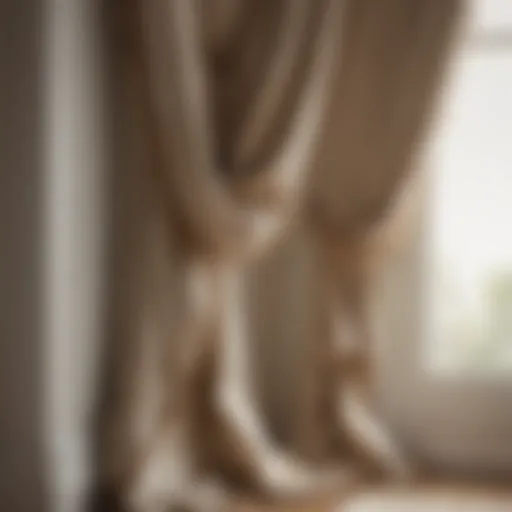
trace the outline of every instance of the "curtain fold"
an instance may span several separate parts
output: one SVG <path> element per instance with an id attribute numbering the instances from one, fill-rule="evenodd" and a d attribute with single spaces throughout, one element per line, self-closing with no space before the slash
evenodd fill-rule
<path id="1" fill-rule="evenodd" d="M 224 471 L 226 466 L 266 494 L 279 495 L 302 493 L 339 478 L 336 472 L 318 473 L 297 462 L 276 444 L 253 397 L 248 358 L 250 338 L 245 319 L 248 313 L 243 304 L 244 283 L 248 265 L 266 251 L 283 235 L 298 210 L 320 133 L 339 47 L 337 42 L 342 5 L 335 0 L 261 2 L 259 15 L 249 21 L 260 24 L 249 35 L 253 38 L 233 54 L 215 27 L 218 17 L 206 18 L 203 2 L 153 0 L 149 2 L 134 2 L 122 23 L 130 41 L 124 69 L 127 108 L 134 111 L 126 129 L 128 140 L 139 139 L 128 151 L 140 161 L 129 163 L 137 191 L 132 195 L 130 235 L 124 248 L 127 263 L 120 280 L 126 291 L 119 301 L 112 364 L 118 368 L 106 417 L 104 477 L 119 488 L 125 502 L 137 510 L 149 510 L 163 503 L 209 508 L 219 489 L 206 478 Z M 247 107 L 231 133 L 223 128 L 225 105 L 217 105 L 219 82 Z M 247 51 L 260 44 L 263 32 L 273 33 L 274 44 L 256 70 L 246 66 Z M 212 64 L 224 60 L 233 65 L 220 70 Z M 219 3 L 219 10 L 231 6 Z M 219 450 L 220 439 L 227 441 Z M 235 17 L 235 24 L 245 20 Z"/>
<path id="2" fill-rule="evenodd" d="M 435 114 L 437 101 L 452 52 L 464 4 L 460 1 L 423 1 L 391 0 L 382 2 L 349 0 L 346 4 L 345 24 L 343 28 L 341 66 L 329 118 L 313 175 L 309 211 L 312 227 L 317 232 L 322 264 L 329 269 L 324 292 L 329 298 L 325 321 L 330 325 L 318 342 L 320 358 L 339 358 L 336 383 L 322 384 L 324 377 L 318 377 L 318 396 L 323 397 L 325 417 L 319 409 L 310 412 L 311 421 L 317 422 L 317 449 L 327 453 L 336 449 L 340 439 L 356 450 L 365 462 L 369 462 L 392 474 L 408 474 L 410 470 L 398 446 L 370 404 L 372 364 L 370 321 L 367 309 L 378 235 L 399 198 L 409 192 L 420 147 L 427 137 L 430 118 Z"/>
<path id="3" fill-rule="evenodd" d="M 260 491 L 279 497 L 342 484 L 344 472 L 320 471 L 292 460 L 275 439 L 275 433 L 290 444 L 290 426 L 282 416 L 294 417 L 302 430 L 300 448 L 324 456 L 348 431 L 349 445 L 361 431 L 340 419 L 339 396 L 355 382 L 367 389 L 368 340 L 360 334 L 366 326 L 365 303 L 369 233 L 384 217 L 412 166 L 412 156 L 423 132 L 444 69 L 462 2 L 455 0 L 272 0 L 131 1 L 113 14 L 121 28 L 118 43 L 120 64 L 114 86 L 119 117 L 116 182 L 124 181 L 115 245 L 113 322 L 105 389 L 110 390 L 102 404 L 102 476 L 137 510 L 150 510 L 159 503 L 179 503 L 206 509 L 218 496 L 205 477 L 224 475 L 229 469 L 248 478 Z M 249 375 L 256 367 L 258 384 L 300 381 L 295 389 L 288 383 L 290 408 L 282 390 L 269 415 L 271 387 L 267 386 L 260 406 Z M 355 346 L 351 363 L 333 354 L 341 324 L 352 326 Z M 269 321 L 269 303 L 285 313 Z M 256 362 L 271 361 L 268 371 Z"/>

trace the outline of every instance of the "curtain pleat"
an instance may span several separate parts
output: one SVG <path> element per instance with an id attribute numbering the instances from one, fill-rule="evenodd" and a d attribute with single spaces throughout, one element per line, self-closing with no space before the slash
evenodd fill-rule
<path id="1" fill-rule="evenodd" d="M 268 385 L 260 407 L 249 374 L 257 367 L 256 360 L 272 360 L 267 351 L 278 350 L 267 380 L 298 379 L 299 367 L 306 370 L 294 402 L 302 417 L 292 414 L 303 429 L 301 447 L 316 446 L 316 453 L 326 453 L 344 437 L 357 444 L 360 428 L 340 421 L 336 409 L 338 397 L 369 377 L 364 305 L 368 275 L 366 266 L 368 233 L 382 220 L 407 177 L 425 129 L 446 64 L 463 2 L 455 0 L 250 0 L 130 0 L 115 15 L 124 35 L 118 43 L 117 112 L 124 126 L 116 125 L 118 136 L 115 183 L 123 181 L 115 242 L 114 293 L 102 415 L 102 475 L 137 510 L 149 510 L 158 502 L 203 506 L 201 486 L 204 473 L 217 476 L 228 467 L 247 473 L 262 491 L 279 495 L 323 485 L 329 479 L 298 467 L 278 447 L 273 435 L 279 427 L 268 414 Z M 339 317 L 355 331 L 356 355 L 347 363 L 336 355 Z M 269 323 L 266 291 L 281 297 Z M 292 313 L 296 306 L 304 312 L 303 324 Z M 317 257 L 320 267 L 303 272 Z M 286 407 L 280 407 L 274 418 L 287 416 Z M 266 379 L 261 364 L 255 381 Z M 275 317 L 285 303 L 289 313 Z M 291 278 L 272 279 L 273 271 Z M 305 334 L 293 327 L 298 323 L 305 326 Z M 288 440 L 285 427 L 280 438 Z"/>

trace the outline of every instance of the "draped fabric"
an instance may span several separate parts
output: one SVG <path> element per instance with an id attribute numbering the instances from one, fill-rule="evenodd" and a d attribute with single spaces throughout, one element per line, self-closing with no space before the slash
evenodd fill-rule
<path id="1" fill-rule="evenodd" d="M 160 504 L 183 503 L 201 508 L 218 496 L 206 477 L 244 476 L 262 492 L 279 496 L 308 492 L 343 482 L 343 472 L 318 470 L 295 461 L 276 441 L 271 421 L 266 423 L 249 376 L 254 369 L 250 353 L 262 351 L 252 320 L 259 305 L 247 299 L 254 268 L 264 263 L 277 245 L 286 246 L 287 234 L 298 227 L 308 234 L 303 246 L 325 258 L 317 277 L 314 313 L 317 329 L 307 343 L 314 356 L 309 363 L 307 385 L 311 387 L 302 418 L 308 443 L 324 454 L 346 426 L 336 415 L 337 396 L 350 386 L 354 365 L 342 363 L 322 379 L 316 372 L 320 355 L 330 358 L 338 330 L 330 326 L 340 311 L 355 326 L 358 368 L 366 367 L 366 350 L 359 332 L 365 327 L 364 311 L 366 236 L 385 213 L 411 165 L 411 156 L 421 133 L 443 70 L 461 2 L 454 0 L 242 0 L 131 0 L 116 11 L 119 66 L 114 73 L 117 160 L 113 186 L 118 200 L 114 245 L 112 330 L 107 349 L 105 395 L 102 406 L 101 474 L 135 510 L 151 510 Z M 280 295 L 285 303 L 294 293 L 289 283 L 281 286 Z M 300 252 L 289 251 L 284 265 L 293 265 Z M 315 420 L 325 421 L 326 430 L 313 425 Z M 345 296 L 343 308 L 338 306 L 339 295 Z M 295 321 L 282 316 L 278 324 Z M 265 287 L 265 272 L 258 289 Z M 325 415 L 320 402 L 328 402 Z"/>
<path id="2" fill-rule="evenodd" d="M 317 440 L 328 453 L 340 442 L 355 445 L 389 471 L 401 473 L 408 470 L 384 427 L 372 413 L 362 409 L 361 386 L 367 387 L 371 378 L 371 345 L 367 304 L 376 245 L 381 239 L 379 232 L 403 195 L 413 193 L 415 164 L 421 145 L 426 139 L 430 119 L 435 114 L 437 101 L 457 31 L 464 2 L 454 1 L 411 2 L 406 0 L 381 1 L 346 1 L 345 23 L 343 27 L 341 65 L 325 131 L 312 179 L 312 191 L 309 201 L 309 218 L 318 237 L 322 266 L 326 269 L 324 321 L 324 353 L 320 356 L 332 360 L 338 351 L 341 367 L 335 371 L 342 374 L 336 381 L 343 381 L 342 391 L 324 399 L 334 401 L 327 408 L 330 421 L 314 405 L 311 420 L 318 423 Z M 332 392 L 327 384 L 321 384 L 319 394 Z M 331 434 L 325 432 L 337 424 Z M 339 433 L 344 430 L 345 440 Z"/>

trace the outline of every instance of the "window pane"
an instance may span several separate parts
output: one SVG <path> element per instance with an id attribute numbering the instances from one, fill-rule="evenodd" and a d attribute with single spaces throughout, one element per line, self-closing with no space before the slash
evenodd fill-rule
<path id="1" fill-rule="evenodd" d="M 461 58 L 435 149 L 434 202 L 431 209 L 431 267 L 429 302 L 430 320 L 428 338 L 429 360 L 436 370 L 491 373 L 512 369 L 512 48 L 505 51 L 468 51 Z"/>

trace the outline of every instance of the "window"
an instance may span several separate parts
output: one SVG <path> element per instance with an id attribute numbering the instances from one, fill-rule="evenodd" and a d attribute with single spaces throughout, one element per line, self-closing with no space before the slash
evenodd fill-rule
<path id="1" fill-rule="evenodd" d="M 510 225 L 512 218 L 512 4 L 508 1 L 476 1 L 474 29 L 456 67 L 444 115 L 434 149 L 429 226 L 428 312 L 427 357 L 429 368 L 436 371 L 486 376 L 512 372 L 512 232 Z"/>

